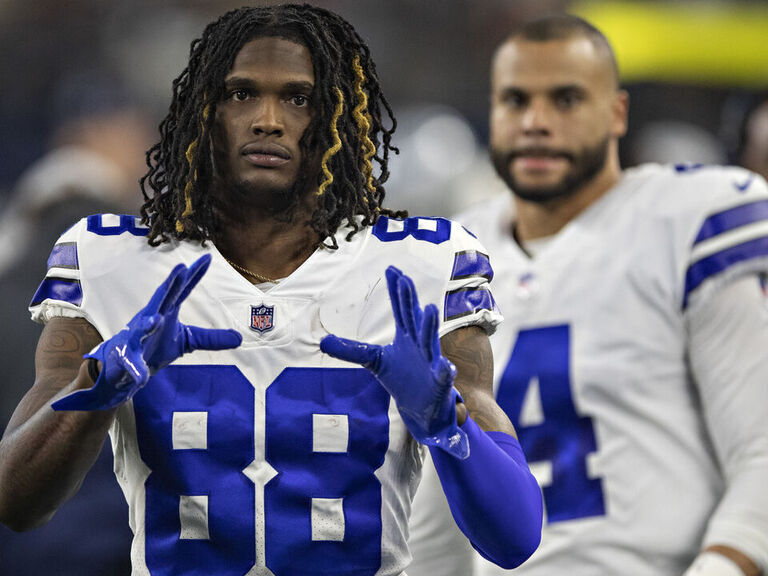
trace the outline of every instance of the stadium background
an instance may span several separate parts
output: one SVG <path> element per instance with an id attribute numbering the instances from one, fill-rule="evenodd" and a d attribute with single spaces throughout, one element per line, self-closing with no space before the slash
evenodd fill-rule
<path id="1" fill-rule="evenodd" d="M 387 94 L 401 123 L 395 138 L 403 153 L 394 161 L 390 200 L 414 211 L 446 215 L 496 184 L 484 160 L 487 125 L 488 60 L 495 44 L 518 22 L 537 15 L 566 9 L 585 16 L 601 27 L 615 45 L 624 82 L 632 97 L 630 134 L 623 144 L 622 157 L 625 167 L 647 160 L 725 162 L 731 139 L 722 116 L 738 114 L 740 95 L 768 85 L 768 1 L 689 0 L 653 2 L 605 0 L 319 0 L 314 3 L 336 10 L 349 19 L 369 42 Z M 105 2 L 96 0 L 0 0 L 0 78 L 4 79 L 0 100 L 0 199 L 5 198 L 23 169 L 47 150 L 51 128 L 64 117 L 117 97 L 138 104 L 156 122 L 163 116 L 170 96 L 170 81 L 184 66 L 190 42 L 209 19 L 243 1 L 182 0 Z"/>

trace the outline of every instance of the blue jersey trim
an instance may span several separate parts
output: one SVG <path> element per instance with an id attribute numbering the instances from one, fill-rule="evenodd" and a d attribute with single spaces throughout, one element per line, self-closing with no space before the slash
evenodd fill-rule
<path id="1" fill-rule="evenodd" d="M 444 321 L 448 321 L 477 312 L 479 310 L 491 310 L 495 309 L 495 302 L 490 291 L 484 287 L 482 288 L 468 288 L 451 291 L 446 293 L 444 304 Z"/>
<path id="2" fill-rule="evenodd" d="M 119 215 L 119 224 L 114 226 L 107 226 L 103 225 L 102 214 L 95 214 L 87 217 L 87 229 L 88 231 L 101 236 L 111 236 L 120 235 L 127 232 L 135 236 L 147 236 L 150 228 L 139 225 L 137 216 L 127 215 Z"/>
<path id="3" fill-rule="evenodd" d="M 686 274 L 685 287 L 685 293 L 683 303 L 683 309 L 687 308 L 689 295 L 705 281 L 734 265 L 749 259 L 768 256 L 768 237 L 765 236 L 736 245 L 706 257 L 689 266 Z"/>
<path id="4" fill-rule="evenodd" d="M 744 204 L 735 207 L 709 216 L 704 222 L 694 242 L 694 246 L 713 237 L 732 230 L 762 220 L 768 220 L 768 200 L 762 200 Z"/>
<path id="5" fill-rule="evenodd" d="M 62 301 L 78 306 L 82 303 L 82 289 L 79 280 L 50 277 L 43 280 L 32 299 L 30 306 L 35 306 L 47 299 Z"/>
<path id="6" fill-rule="evenodd" d="M 451 232 L 451 221 L 443 218 L 433 217 L 410 217 L 403 220 L 380 217 L 372 229 L 372 234 L 382 242 L 400 241 L 410 236 L 417 240 L 425 241 L 437 245 L 446 241 L 450 238 Z M 389 231 L 389 221 L 398 221 L 402 223 L 402 230 L 397 230 Z M 434 222 L 434 230 L 428 227 L 423 228 L 419 227 L 421 222 Z"/>
<path id="7" fill-rule="evenodd" d="M 475 250 L 466 250 L 468 251 L 459 252 L 455 254 L 451 280 L 455 280 L 464 279 L 472 277 L 481 277 L 491 281 L 494 274 L 488 255 Z"/>
<path id="8" fill-rule="evenodd" d="M 55 267 L 71 269 L 78 269 L 77 244 L 73 242 L 68 243 L 61 243 L 54 246 L 47 261 L 47 265 L 48 269 Z"/>

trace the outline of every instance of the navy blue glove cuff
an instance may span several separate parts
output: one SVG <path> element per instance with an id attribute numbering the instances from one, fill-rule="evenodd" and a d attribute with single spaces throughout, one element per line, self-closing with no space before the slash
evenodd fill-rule
<path id="1" fill-rule="evenodd" d="M 543 503 L 540 489 L 528 467 L 519 442 L 510 435 L 500 432 L 484 432 L 469 416 L 460 429 L 467 434 L 470 456 L 462 461 L 435 447 L 430 446 L 430 452 L 456 523 L 482 556 L 508 570 L 520 565 L 536 550 L 540 541 L 543 516 Z"/>

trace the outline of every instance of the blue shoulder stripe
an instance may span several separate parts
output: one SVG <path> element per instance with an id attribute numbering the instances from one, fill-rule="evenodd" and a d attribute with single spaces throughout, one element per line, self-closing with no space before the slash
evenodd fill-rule
<path id="1" fill-rule="evenodd" d="M 47 265 L 48 269 L 55 267 L 73 269 L 78 269 L 77 244 L 73 242 L 66 243 L 55 244 L 47 261 Z"/>
<path id="2" fill-rule="evenodd" d="M 760 200 L 754 202 L 743 204 L 727 210 L 711 215 L 704 221 L 694 242 L 694 246 L 713 237 L 737 228 L 762 220 L 768 220 L 768 200 Z"/>
<path id="3" fill-rule="evenodd" d="M 444 307 L 444 321 L 447 321 L 474 313 L 480 310 L 494 310 L 496 305 L 490 290 L 485 287 L 480 288 L 465 288 L 447 292 L 445 296 Z"/>
<path id="4" fill-rule="evenodd" d="M 768 237 L 763 236 L 731 247 L 706 257 L 692 264 L 687 270 L 685 284 L 685 292 L 683 304 L 683 310 L 687 307 L 689 295 L 707 279 L 720 273 L 733 265 L 750 259 L 768 256 Z"/>
<path id="5" fill-rule="evenodd" d="M 687 307 L 691 293 L 708 279 L 721 273 L 732 266 L 748 260 L 768 256 L 768 236 L 755 234 L 753 238 L 725 247 L 696 261 L 689 266 L 686 275 L 682 309 Z M 768 222 L 768 200 L 763 199 L 734 207 L 708 216 L 700 228 L 692 247 L 714 239 L 718 243 L 717 237 L 747 226 L 761 222 Z"/>
<path id="6" fill-rule="evenodd" d="M 482 277 L 490 281 L 492 280 L 494 273 L 492 269 L 488 255 L 475 250 L 467 250 L 455 254 L 451 280 L 456 280 L 474 277 Z"/>
<path id="7" fill-rule="evenodd" d="M 65 301 L 77 306 L 82 303 L 82 289 L 79 280 L 53 277 L 47 277 L 41 283 L 32 299 L 30 306 L 36 306 L 48 298 L 61 301 Z"/>

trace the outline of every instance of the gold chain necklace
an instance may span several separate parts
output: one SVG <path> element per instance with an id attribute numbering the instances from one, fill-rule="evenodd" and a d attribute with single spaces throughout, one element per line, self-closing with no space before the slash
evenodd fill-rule
<path id="1" fill-rule="evenodd" d="M 271 283 L 275 284 L 279 283 L 279 279 L 274 279 L 251 271 L 233 262 L 225 257 L 225 260 L 233 267 L 237 270 L 255 279 L 261 283 Z"/>

